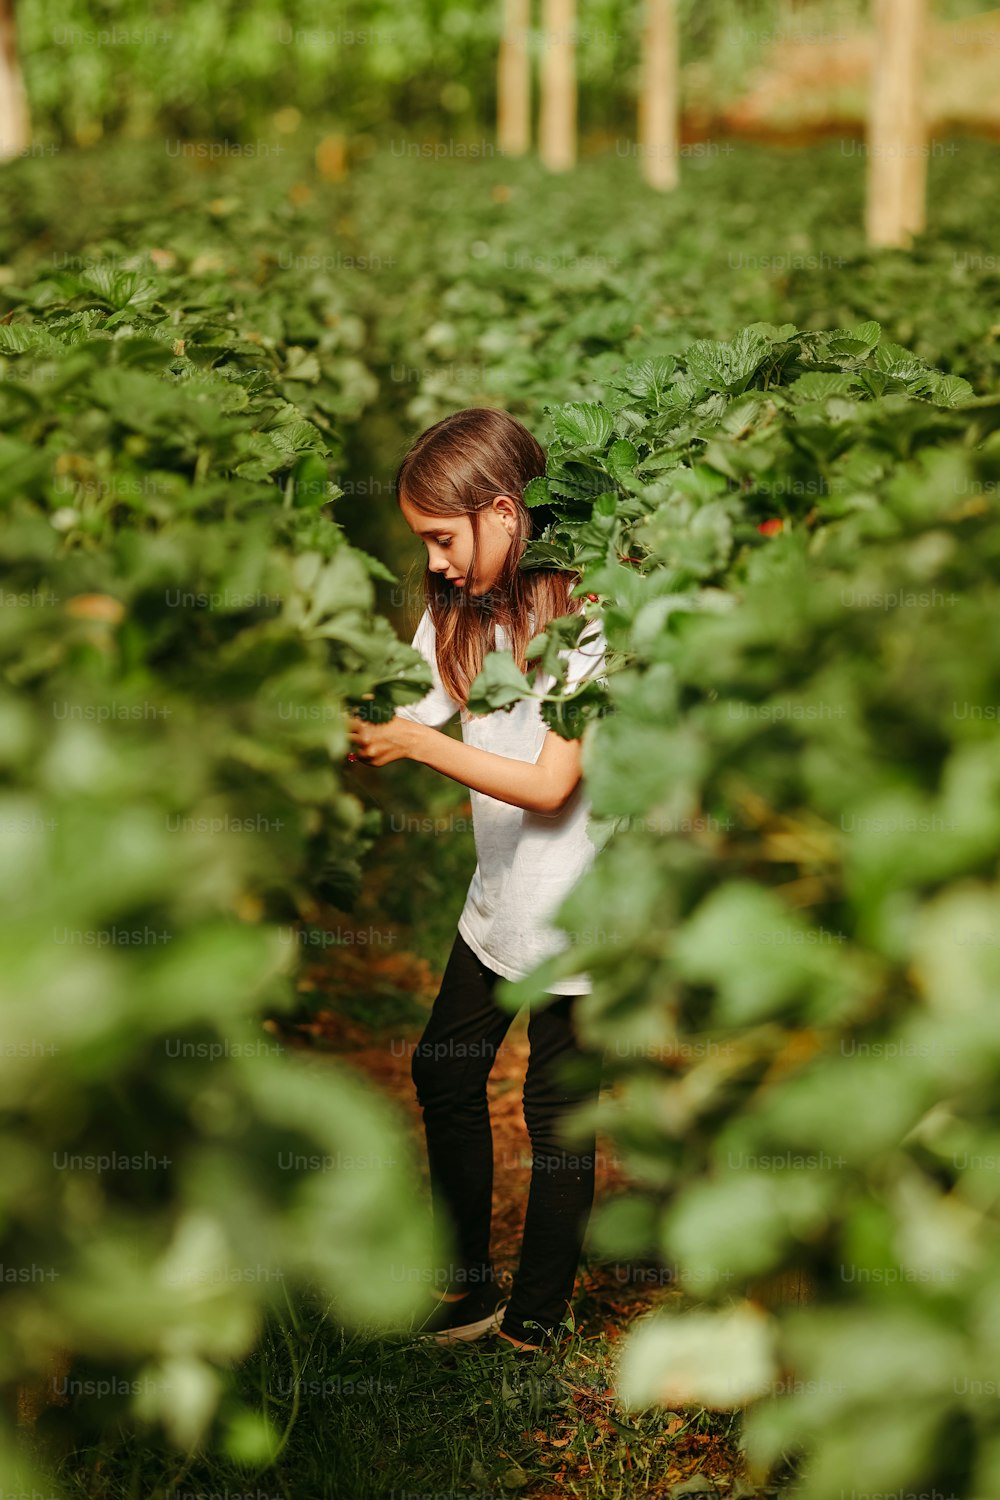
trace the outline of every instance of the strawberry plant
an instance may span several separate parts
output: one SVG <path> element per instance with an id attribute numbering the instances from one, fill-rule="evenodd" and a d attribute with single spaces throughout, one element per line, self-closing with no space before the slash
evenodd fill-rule
<path id="1" fill-rule="evenodd" d="M 348 542 L 328 509 L 340 493 L 330 470 L 341 458 L 340 392 L 323 332 L 306 352 L 290 309 L 254 339 L 222 294 L 144 261 L 134 269 L 99 263 L 85 272 L 45 267 L 4 289 L 10 310 L 0 328 L 0 546 L 6 570 L 0 633 L 0 838 L 3 844 L 4 1184 L 2 1383 L 50 1399 L 57 1379 L 94 1380 L 118 1396 L 110 1412 L 162 1423 L 174 1444 L 189 1449 L 211 1432 L 240 1453 L 249 1415 L 234 1405 L 225 1372 L 255 1345 L 266 1312 L 286 1313 L 296 1289 L 317 1286 L 340 1322 L 395 1326 L 416 1304 L 432 1251 L 414 1190 L 415 1162 L 393 1114 L 349 1075 L 294 1062 L 260 1019 L 294 1007 L 302 939 L 328 900 L 349 908 L 378 820 L 343 783 L 347 708 L 365 701 L 379 714 L 426 691 L 429 669 L 374 611 L 374 580 L 394 575 Z M 261 1418 L 257 1450 L 278 1439 Z"/>
<path id="2" fill-rule="evenodd" d="M 727 343 L 700 341 L 682 355 L 627 368 L 606 385 L 603 401 L 554 408 L 547 474 L 529 497 L 562 511 L 537 548 L 581 569 L 583 589 L 598 593 L 614 661 L 605 704 L 582 705 L 585 772 L 600 855 L 561 912 L 566 931 L 598 935 L 571 955 L 595 980 L 580 1021 L 591 1044 L 603 1047 L 617 1087 L 601 1118 L 624 1151 L 636 1187 L 598 1212 L 595 1242 L 616 1255 L 661 1255 L 705 1313 L 643 1322 L 624 1351 L 620 1380 L 627 1399 L 748 1406 L 745 1441 L 759 1469 L 799 1451 L 809 1500 L 830 1500 L 850 1489 L 932 1488 L 970 1496 L 988 1493 L 997 1461 L 989 1375 L 999 1225 L 992 1187 L 999 1057 L 991 1015 L 997 927 L 1000 764 L 995 743 L 997 487 L 1000 479 L 1000 399 L 928 367 L 871 324 L 819 333 L 756 323 Z M 777 1276 L 805 1278 L 812 1299 L 765 1310 L 759 1288 Z M 553 960 L 505 992 L 505 1004 L 539 1000 L 565 960 Z M 781 533 L 759 530 L 779 508 Z"/>

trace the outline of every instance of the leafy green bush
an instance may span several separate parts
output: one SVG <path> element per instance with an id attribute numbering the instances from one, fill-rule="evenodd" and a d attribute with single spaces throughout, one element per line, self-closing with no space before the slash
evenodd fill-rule
<path id="1" fill-rule="evenodd" d="M 220 283 L 207 290 L 181 276 L 99 264 L 85 271 L 47 270 L 20 290 L 8 283 L 9 316 L 0 327 L 0 548 L 6 575 L 0 622 L 0 829 L 3 896 L 3 1305 L 0 1382 L 10 1392 L 35 1380 L 51 1398 L 58 1369 L 109 1394 L 102 1421 L 110 1427 L 125 1404 L 187 1448 L 205 1438 L 227 1390 L 223 1370 L 253 1347 L 265 1309 L 281 1309 L 299 1286 L 317 1285 L 338 1321 L 396 1327 L 421 1299 L 433 1248 L 416 1193 L 416 1160 L 394 1114 L 346 1071 L 291 1060 L 260 1019 L 293 1006 L 303 924 L 317 921 L 320 898 L 349 907 L 378 821 L 341 783 L 348 706 L 383 716 L 430 685 L 426 664 L 374 612 L 374 579 L 394 576 L 348 542 L 324 509 L 339 492 L 328 471 L 340 448 L 336 388 L 323 388 L 324 334 L 307 350 L 288 341 L 295 310 L 286 306 L 260 341 L 245 337 Z M 233 1443 L 246 1425 L 229 1409 Z"/>
<path id="2" fill-rule="evenodd" d="M 932 370 L 869 323 L 824 334 L 755 323 L 727 344 L 699 340 L 682 355 L 628 367 L 606 387 L 604 402 L 555 408 L 547 478 L 528 499 L 551 501 L 563 513 L 537 551 L 557 552 L 583 571 L 581 590 L 597 594 L 615 664 L 605 703 L 583 703 L 585 776 L 603 848 L 561 913 L 566 930 L 586 937 L 568 960 L 595 977 L 580 1016 L 587 1040 L 604 1048 L 617 1089 L 603 1117 L 640 1188 L 597 1213 L 596 1243 L 617 1254 L 662 1255 L 697 1302 L 717 1305 L 714 1319 L 666 1318 L 639 1326 L 623 1357 L 622 1388 L 630 1399 L 746 1404 L 749 1452 L 763 1469 L 787 1449 L 803 1449 L 808 1500 L 831 1500 L 849 1490 L 930 1489 L 972 1498 L 992 1493 L 999 1463 L 991 1372 L 997 1281 L 996 1023 L 1000 762 L 995 731 L 1000 396 L 975 397 L 962 379 Z M 761 1279 L 805 1272 L 814 1301 L 763 1313 Z M 568 961 L 559 958 L 505 991 L 509 1004 L 541 996 Z"/>
<path id="3" fill-rule="evenodd" d="M 1000 344 L 996 324 L 997 264 L 983 186 L 993 172 L 993 147 L 965 138 L 952 156 L 930 160 L 929 225 L 913 253 L 870 250 L 863 239 L 864 172 L 835 142 L 801 153 L 766 151 L 739 141 L 708 141 L 705 156 L 684 159 L 680 190 L 659 195 L 643 187 L 638 160 L 611 152 L 558 179 L 528 161 L 433 162 L 381 153 L 349 183 L 351 253 L 374 258 L 374 269 L 357 282 L 372 306 L 370 358 L 381 374 L 380 404 L 394 403 L 405 432 L 414 432 L 462 405 L 500 404 L 526 421 L 545 443 L 553 434 L 543 409 L 561 402 L 596 401 L 623 364 L 682 353 L 699 338 L 718 339 L 755 320 L 828 331 L 875 318 L 891 340 L 911 349 L 923 362 L 967 379 L 979 393 L 994 389 L 1000 370 Z M 430 235 L 413 232 L 423 215 L 435 226 Z"/>

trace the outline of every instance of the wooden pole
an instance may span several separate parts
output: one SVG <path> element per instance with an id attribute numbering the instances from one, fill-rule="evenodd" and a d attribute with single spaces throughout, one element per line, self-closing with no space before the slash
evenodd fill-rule
<path id="1" fill-rule="evenodd" d="M 22 154 L 30 145 L 30 122 L 27 101 L 18 58 L 13 0 L 0 0 L 0 159 L 8 159 Z"/>
<path id="2" fill-rule="evenodd" d="M 875 0 L 875 53 L 871 78 L 868 135 L 866 233 L 870 246 L 909 248 L 914 234 L 921 232 L 925 226 L 927 162 L 926 127 L 923 109 L 923 69 L 927 24 L 927 0 Z"/>
<path id="3" fill-rule="evenodd" d="M 498 59 L 497 94 L 497 133 L 498 147 L 501 153 L 516 156 L 524 155 L 530 149 L 531 123 L 530 59 L 528 44 L 530 25 L 531 0 L 504 0 L 504 19 Z"/>
<path id="4" fill-rule="evenodd" d="M 548 169 L 555 172 L 569 170 L 576 161 L 576 136 L 575 15 L 575 0 L 544 0 L 544 16 L 542 36 L 543 54 L 540 73 L 541 95 L 539 130 L 539 146 L 541 159 Z"/>
<path id="5" fill-rule="evenodd" d="M 657 190 L 673 190 L 679 183 L 678 76 L 678 53 L 676 0 L 646 0 L 645 27 L 639 107 L 639 140 L 644 180 Z"/>

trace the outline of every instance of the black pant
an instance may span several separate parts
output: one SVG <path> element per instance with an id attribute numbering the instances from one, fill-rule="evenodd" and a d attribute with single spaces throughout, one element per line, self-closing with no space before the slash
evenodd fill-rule
<path id="1" fill-rule="evenodd" d="M 457 932 L 431 1016 L 412 1057 L 411 1072 L 424 1117 L 434 1214 L 440 1230 L 455 1241 L 459 1259 L 452 1271 L 447 1290 L 468 1292 L 470 1283 L 493 1278 L 490 1243 L 493 1176 L 493 1147 L 486 1086 L 497 1050 L 514 1018 L 491 998 L 499 976 L 483 963 Z M 524 1115 L 532 1146 L 532 1172 L 520 1262 L 503 1322 L 504 1330 L 524 1342 L 539 1343 L 539 1329 L 524 1327 L 527 1319 L 552 1332 L 567 1315 L 594 1191 L 596 1141 L 593 1136 L 568 1151 L 560 1136 L 561 1117 L 578 1102 L 596 1097 L 600 1082 L 568 1088 L 557 1076 L 563 1059 L 585 1055 L 575 1039 L 571 1016 L 574 996 L 555 996 L 544 1007 L 529 1013 L 530 1054 L 523 1094 Z"/>

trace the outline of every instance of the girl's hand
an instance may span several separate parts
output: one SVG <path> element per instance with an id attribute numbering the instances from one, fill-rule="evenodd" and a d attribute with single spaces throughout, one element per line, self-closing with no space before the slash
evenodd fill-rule
<path id="1" fill-rule="evenodd" d="M 410 720 L 394 718 L 386 723 L 372 723 L 351 714 L 348 719 L 349 737 L 352 743 L 352 753 L 348 759 L 356 759 L 373 766 L 381 766 L 400 759 L 412 757 L 413 751 L 413 730 L 420 727 Z"/>

